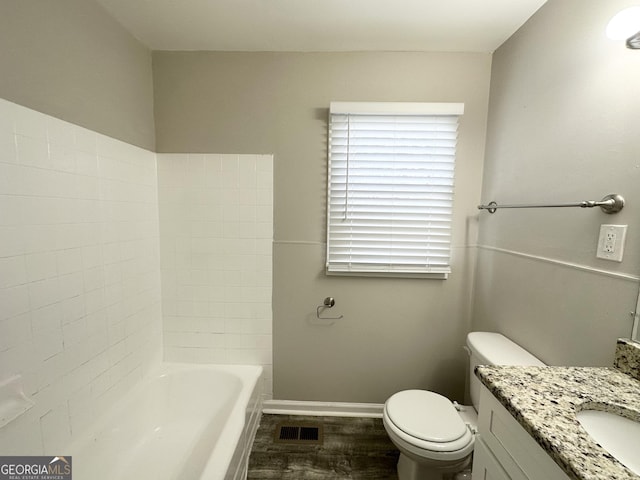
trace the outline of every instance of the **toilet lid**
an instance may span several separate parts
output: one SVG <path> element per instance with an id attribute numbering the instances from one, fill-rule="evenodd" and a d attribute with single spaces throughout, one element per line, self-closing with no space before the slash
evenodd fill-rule
<path id="1" fill-rule="evenodd" d="M 387 400 L 385 407 L 387 415 L 396 427 L 407 434 L 422 440 L 437 443 L 447 443 L 456 441 L 467 433 L 467 428 L 450 400 L 445 397 L 434 392 L 419 390 L 406 390 L 395 394 Z"/>

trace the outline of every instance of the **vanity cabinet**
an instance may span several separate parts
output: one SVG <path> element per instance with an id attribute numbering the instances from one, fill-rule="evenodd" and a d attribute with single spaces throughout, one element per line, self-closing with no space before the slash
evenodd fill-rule
<path id="1" fill-rule="evenodd" d="M 490 392 L 487 388 L 482 386 L 478 420 L 479 435 L 476 439 L 473 466 L 473 480 L 569 480 L 569 478 L 552 459 L 535 441 Z"/>

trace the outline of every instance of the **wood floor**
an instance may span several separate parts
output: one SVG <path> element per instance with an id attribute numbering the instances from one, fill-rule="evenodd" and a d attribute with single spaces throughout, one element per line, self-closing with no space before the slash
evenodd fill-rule
<path id="1" fill-rule="evenodd" d="M 263 415 L 250 456 L 247 480 L 344 480 L 348 479 L 365 480 L 397 479 L 396 468 L 399 453 L 386 434 L 381 419 L 333 417 L 311 417 L 276 415 Z M 278 424 L 288 420 L 295 422 L 322 423 L 324 432 L 324 437 L 322 445 L 287 443 L 275 443 L 274 434 Z"/>

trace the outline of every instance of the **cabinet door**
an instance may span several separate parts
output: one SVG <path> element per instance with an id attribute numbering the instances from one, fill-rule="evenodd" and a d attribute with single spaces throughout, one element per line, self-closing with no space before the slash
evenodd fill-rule
<path id="1" fill-rule="evenodd" d="M 567 476 L 547 453 L 485 387 L 481 391 L 481 396 L 478 420 L 479 435 L 484 445 L 512 480 L 571 480 Z"/>
<path id="2" fill-rule="evenodd" d="M 504 470 L 482 440 L 482 439 L 477 436 L 474 448 L 474 455 L 472 480 L 511 480 L 511 478 Z"/>

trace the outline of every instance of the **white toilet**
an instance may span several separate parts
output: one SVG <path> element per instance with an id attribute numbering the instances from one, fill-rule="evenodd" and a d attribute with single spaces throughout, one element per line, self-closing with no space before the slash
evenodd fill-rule
<path id="1" fill-rule="evenodd" d="M 470 357 L 469 364 L 470 393 L 473 406 L 461 406 L 441 395 L 434 392 L 421 390 L 407 390 L 396 393 L 385 402 L 383 416 L 383 424 L 391 440 L 401 452 L 397 468 L 399 480 L 440 480 L 469 467 L 474 446 L 480 390 L 480 382 L 473 373 L 476 365 L 530 365 L 541 366 L 545 364 L 501 334 L 485 332 L 472 332 L 467 335 L 467 344 Z"/>

